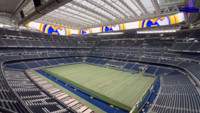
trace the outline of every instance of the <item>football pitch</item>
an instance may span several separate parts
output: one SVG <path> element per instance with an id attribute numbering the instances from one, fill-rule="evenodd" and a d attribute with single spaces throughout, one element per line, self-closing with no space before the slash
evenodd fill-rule
<path id="1" fill-rule="evenodd" d="M 82 64 L 76 64 L 64 66 L 56 67 L 45 69 L 44 70 L 66 81 L 95 95 L 113 104 L 130 110 L 132 106 L 136 104 L 139 98 L 142 98 L 143 93 L 144 94 L 154 81 L 156 79 L 153 77 L 146 76 L 139 74 L 133 74 L 129 72 L 121 71 L 113 69 L 103 68 L 105 67 L 96 66 L 88 64 Z"/>

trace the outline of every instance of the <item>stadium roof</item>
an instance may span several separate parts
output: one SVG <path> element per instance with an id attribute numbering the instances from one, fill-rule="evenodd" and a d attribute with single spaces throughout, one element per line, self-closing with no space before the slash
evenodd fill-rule
<path id="1" fill-rule="evenodd" d="M 14 11 L 10 13 L 14 15 L 17 19 L 16 24 L 25 24 L 31 21 L 34 21 L 42 23 L 61 26 L 69 28 L 77 29 L 81 29 L 97 27 L 101 26 L 117 24 L 145 19 L 163 16 L 170 15 L 179 12 L 179 8 L 183 6 L 185 0 L 41 0 L 42 2 L 41 7 L 35 8 L 34 5 L 33 0 L 19 0 L 19 3 L 23 3 L 17 9 L 15 5 Z M 23 18 L 20 17 L 20 11 L 23 11 L 25 17 Z M 8 7 L 14 7 L 14 5 L 10 4 L 12 5 Z M 3 0 L 4 4 L 7 0 Z M 4 8 L 1 10 L 5 12 Z"/>
<path id="2" fill-rule="evenodd" d="M 178 7 L 175 5 L 183 5 L 183 0 L 74 0 L 70 2 L 47 14 L 36 20 L 38 22 L 42 23 L 53 24 L 52 23 L 61 25 L 69 28 L 80 29 L 97 27 L 106 25 L 121 24 L 119 23 L 129 22 L 150 18 L 158 17 L 159 16 L 172 14 L 178 12 Z"/>

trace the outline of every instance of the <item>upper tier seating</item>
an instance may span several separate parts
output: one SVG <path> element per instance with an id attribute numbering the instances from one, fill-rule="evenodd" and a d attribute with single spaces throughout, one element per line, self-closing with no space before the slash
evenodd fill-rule
<path id="1" fill-rule="evenodd" d="M 199 52 L 200 50 L 200 37 L 199 33 L 200 29 L 196 29 L 192 30 L 184 31 L 180 33 L 176 36 L 177 40 L 172 47 L 172 50 L 178 51 L 193 52 Z"/>

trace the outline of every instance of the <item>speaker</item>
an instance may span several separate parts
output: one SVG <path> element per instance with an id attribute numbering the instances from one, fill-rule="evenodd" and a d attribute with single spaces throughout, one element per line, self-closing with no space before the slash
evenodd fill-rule
<path id="1" fill-rule="evenodd" d="M 41 0 L 33 0 L 34 4 L 34 5 L 36 8 L 40 6 L 41 4 Z"/>
<path id="2" fill-rule="evenodd" d="M 23 19 L 25 17 L 24 14 L 23 10 L 21 10 L 20 13 L 21 18 Z"/>

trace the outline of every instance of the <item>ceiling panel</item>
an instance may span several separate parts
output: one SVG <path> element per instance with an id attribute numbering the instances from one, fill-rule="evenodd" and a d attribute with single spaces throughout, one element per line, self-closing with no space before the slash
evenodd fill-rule
<path id="1" fill-rule="evenodd" d="M 144 7 L 149 13 L 153 13 L 155 10 L 154 6 L 153 5 L 151 0 L 141 0 L 141 2 Z"/>
<path id="2" fill-rule="evenodd" d="M 13 13 L 14 13 L 14 12 L 23 1 L 24 0 L 0 0 L 0 4 L 1 4 L 0 8 L 0 12 Z"/>

